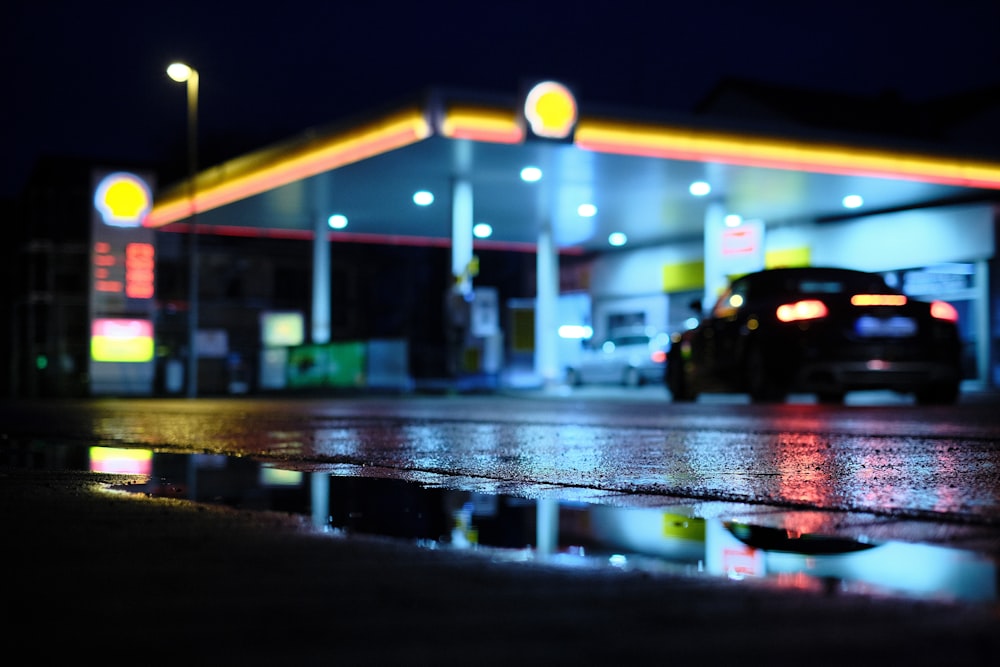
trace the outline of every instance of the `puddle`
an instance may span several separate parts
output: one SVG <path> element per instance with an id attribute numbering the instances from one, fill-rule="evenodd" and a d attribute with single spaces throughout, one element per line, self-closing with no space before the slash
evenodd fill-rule
<path id="1" fill-rule="evenodd" d="M 833 593 L 909 596 L 919 598 L 994 603 L 997 599 L 997 563 L 982 554 L 937 546 L 897 542 L 868 542 L 811 534 L 793 534 L 789 531 L 692 516 L 683 507 L 631 508 L 546 498 L 536 499 L 478 493 L 396 479 L 356 476 L 339 471 L 303 471 L 243 458 L 222 455 L 154 453 L 150 450 L 44 444 L 19 446 L 11 444 L 0 451 L 0 460 L 8 465 L 33 468 L 85 470 L 148 476 L 148 482 L 120 487 L 128 491 L 230 505 L 244 509 L 272 510 L 307 515 L 317 529 L 345 534 L 367 534 L 410 540 L 428 548 L 491 549 L 498 559 L 538 560 L 582 567 L 613 567 L 766 581 L 777 585 Z"/>

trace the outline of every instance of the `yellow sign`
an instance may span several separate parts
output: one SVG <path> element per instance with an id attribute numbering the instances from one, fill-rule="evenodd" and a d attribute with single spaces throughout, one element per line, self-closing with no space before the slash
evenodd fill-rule
<path id="1" fill-rule="evenodd" d="M 145 362 L 153 359 L 154 353 L 153 326 L 150 320 L 122 319 L 95 319 L 92 324 L 91 347 L 91 356 L 94 361 L 111 362 Z"/>
<path id="2" fill-rule="evenodd" d="M 95 190 L 94 204 L 107 225 L 118 227 L 139 227 L 152 207 L 152 199 L 149 187 L 142 179 L 133 174 L 122 172 L 115 172 L 102 179 Z"/>
<path id="3" fill-rule="evenodd" d="M 663 267 L 663 279 L 662 290 L 667 293 L 696 290 L 704 288 L 704 260 L 694 260 L 690 261 L 668 264 Z"/>
<path id="4" fill-rule="evenodd" d="M 574 96 L 564 85 L 550 80 L 535 85 L 529 92 L 525 102 L 524 113 L 533 133 L 537 136 L 556 139 L 565 139 L 570 135 L 577 120 L 577 105 Z"/>

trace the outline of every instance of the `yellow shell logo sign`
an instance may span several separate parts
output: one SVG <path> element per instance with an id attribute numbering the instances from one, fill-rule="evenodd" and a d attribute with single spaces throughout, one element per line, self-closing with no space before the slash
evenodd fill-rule
<path id="1" fill-rule="evenodd" d="M 147 184 L 140 178 L 132 174 L 120 172 L 107 175 L 99 184 L 94 194 L 94 203 L 106 225 L 120 227 L 139 227 L 151 208 L 152 198 Z"/>
<path id="2" fill-rule="evenodd" d="M 556 82 L 547 81 L 535 85 L 527 95 L 525 103 L 525 117 L 528 121 L 534 134 L 542 137 L 562 139 L 568 137 L 577 119 L 577 108 L 575 99 L 570 91 L 564 86 Z"/>

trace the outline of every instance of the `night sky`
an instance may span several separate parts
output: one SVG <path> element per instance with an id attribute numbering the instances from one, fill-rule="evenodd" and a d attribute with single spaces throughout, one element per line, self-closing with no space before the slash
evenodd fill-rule
<path id="1" fill-rule="evenodd" d="M 996 0 L 907 1 L 851 0 L 823 3 L 794 0 L 659 2 L 482 2 L 443 0 L 419 2 L 284 0 L 274 3 L 176 0 L 168 4 L 112 0 L 7 0 L 0 9 L 0 50 L 5 68 L 4 102 L 0 106 L 3 152 L 0 197 L 16 196 L 40 155 L 63 155 L 174 166 L 183 165 L 186 119 L 185 86 L 170 81 L 163 70 L 173 59 L 187 60 L 201 72 L 200 141 L 204 166 L 329 123 L 414 96 L 434 85 L 514 96 L 524 82 L 553 77 L 573 85 L 580 103 L 687 113 L 726 76 L 854 95 L 878 95 L 891 91 L 912 102 L 1000 84 L 1000 3 Z"/>

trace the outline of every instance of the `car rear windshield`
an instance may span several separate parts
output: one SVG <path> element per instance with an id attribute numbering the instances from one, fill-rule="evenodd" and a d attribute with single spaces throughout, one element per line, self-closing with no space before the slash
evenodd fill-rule
<path id="1" fill-rule="evenodd" d="M 803 295 L 818 294 L 895 293 L 880 276 L 858 272 L 800 273 L 795 272 L 784 275 L 776 275 L 753 289 L 760 288 L 759 294 L 799 294 Z"/>
<path id="2" fill-rule="evenodd" d="M 649 336 L 643 335 L 629 335 L 627 336 L 622 336 L 612 339 L 616 346 L 631 345 L 648 345 L 650 341 Z"/>

